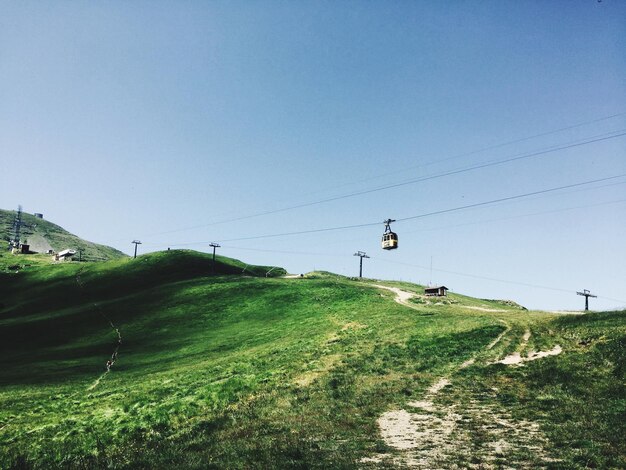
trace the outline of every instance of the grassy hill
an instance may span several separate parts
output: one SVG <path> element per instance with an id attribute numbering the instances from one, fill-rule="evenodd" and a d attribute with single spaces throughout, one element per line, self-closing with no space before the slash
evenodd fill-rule
<path id="1" fill-rule="evenodd" d="M 626 467 L 625 425 L 626 311 L 570 317 L 526 311 L 511 303 L 474 299 L 453 293 L 443 300 L 421 297 L 422 287 L 413 284 L 350 279 L 326 273 L 312 273 L 302 278 L 265 277 L 270 267 L 251 266 L 219 256 L 214 267 L 209 255 L 177 250 L 106 262 L 39 266 L 0 275 L 0 468 L 374 468 L 503 466 L 534 468 Z M 418 294 L 403 304 L 396 302 L 393 288 Z M 552 350 L 558 345 L 563 352 L 532 361 L 532 351 Z M 408 445 L 399 445 L 387 426 L 396 422 Z M 529 360 L 514 367 L 498 361 L 516 354 Z M 108 374 L 104 365 L 116 349 L 118 358 Z M 281 276 L 285 270 L 274 269 L 269 276 Z"/>
<path id="2" fill-rule="evenodd" d="M 37 218 L 30 214 L 22 212 L 22 218 L 23 224 L 21 230 L 21 236 L 22 242 L 31 244 L 33 251 L 45 253 L 49 247 L 57 252 L 66 249 L 83 250 L 82 259 L 89 261 L 119 259 L 127 255 L 111 247 L 90 242 L 82 239 L 68 232 L 61 227 L 44 219 Z M 3 253 L 13 235 L 13 223 L 17 212 L 0 209 L 0 248 Z M 37 263 L 37 256 L 30 260 Z"/>

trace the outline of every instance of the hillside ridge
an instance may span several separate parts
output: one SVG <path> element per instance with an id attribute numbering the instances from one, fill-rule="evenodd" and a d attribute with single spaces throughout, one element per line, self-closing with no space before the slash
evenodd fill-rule
<path id="1" fill-rule="evenodd" d="M 449 293 L 445 301 L 423 297 L 424 286 L 404 282 L 354 278 L 317 272 L 294 278 L 271 266 L 252 266 L 238 260 L 187 250 L 170 250 L 104 262 L 40 264 L 0 274 L 0 439 L 7 444 L 0 455 L 1 468 L 372 468 L 459 468 L 508 466 L 542 469 L 557 461 L 559 468 L 624 468 L 623 384 L 626 361 L 626 312 L 565 316 L 521 309 L 514 305 Z"/>
<path id="2" fill-rule="evenodd" d="M 26 212 L 22 212 L 21 242 L 30 245 L 30 252 L 46 254 L 50 250 L 57 252 L 67 249 L 78 250 L 82 251 L 81 257 L 87 261 L 101 261 L 124 258 L 126 254 L 112 247 L 85 240 L 54 223 Z M 13 237 L 13 224 L 17 211 L 0 209 L 0 241 L 9 242 Z"/>

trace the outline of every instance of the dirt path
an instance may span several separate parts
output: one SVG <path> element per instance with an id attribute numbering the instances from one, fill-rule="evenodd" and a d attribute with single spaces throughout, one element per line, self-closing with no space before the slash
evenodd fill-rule
<path id="1" fill-rule="evenodd" d="M 530 468 L 541 467 L 552 461 L 546 449 L 547 440 L 536 423 L 516 418 L 498 404 L 496 389 L 488 393 L 455 388 L 454 375 L 459 371 L 475 364 L 479 357 L 475 356 L 462 363 L 456 371 L 433 382 L 421 398 L 406 403 L 406 408 L 387 411 L 380 416 L 377 421 L 381 437 L 387 445 L 398 452 L 390 454 L 377 454 L 363 459 L 361 463 L 367 466 L 395 466 L 401 468 L 495 468 L 504 465 L 508 468 Z M 396 302 L 405 305 L 412 294 L 399 289 L 376 285 L 374 286 L 396 292 Z M 486 347 L 484 351 L 491 351 L 511 331 L 511 327 L 505 320 L 499 319 L 507 328 Z M 521 352 L 527 347 L 531 334 L 530 329 L 526 329 L 515 354 L 521 358 Z M 525 360 L 532 360 L 555 354 L 557 345 L 554 350 L 541 353 L 529 353 Z M 496 362 L 509 364 L 513 362 L 503 362 L 506 358 Z M 459 398 L 451 398 L 457 394 Z"/>
<path id="2" fill-rule="evenodd" d="M 416 296 L 416 294 L 406 291 L 400 289 L 395 287 L 391 287 L 375 284 L 370 284 L 374 287 L 390 291 L 396 294 L 395 301 L 400 304 L 412 308 L 416 308 L 408 301 L 412 298 Z"/>
<path id="3" fill-rule="evenodd" d="M 91 304 L 109 324 L 110 326 L 115 332 L 117 336 L 117 342 L 109 360 L 105 363 L 106 371 L 100 376 L 86 390 L 92 390 L 99 385 L 100 381 L 108 374 L 117 360 L 120 347 L 122 343 L 122 338 L 120 330 L 115 325 L 112 321 L 104 312 L 100 305 L 96 303 Z M 76 274 L 76 282 L 82 292 L 85 290 L 85 285 L 81 277 L 83 269 L 82 267 Z"/>

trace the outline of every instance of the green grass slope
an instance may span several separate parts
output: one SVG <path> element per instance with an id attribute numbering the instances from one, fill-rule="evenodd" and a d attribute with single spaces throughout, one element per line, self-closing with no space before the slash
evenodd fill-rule
<path id="1" fill-rule="evenodd" d="M 83 259 L 89 261 L 118 259 L 126 256 L 124 253 L 111 247 L 90 242 L 82 239 L 70 233 L 61 227 L 44 219 L 37 218 L 30 214 L 22 212 L 22 217 L 23 225 L 21 229 L 21 238 L 23 242 L 49 246 L 57 252 L 66 249 L 83 250 Z M 0 209 L 0 240 L 5 242 L 10 240 L 14 234 L 12 228 L 16 213 L 15 211 L 9 211 Z"/>
<path id="2" fill-rule="evenodd" d="M 568 318 L 522 310 L 512 305 L 454 295 L 445 302 L 415 301 L 411 307 L 394 302 L 394 293 L 371 286 L 373 282 L 320 273 L 297 279 L 265 277 L 271 267 L 250 266 L 221 256 L 214 267 L 210 255 L 178 250 L 101 263 L 32 266 L 17 273 L 0 273 L 0 468 L 402 468 L 401 453 L 382 438 L 378 423 L 381 414 L 421 398 L 440 377 L 448 377 L 455 383 L 439 401 L 454 407 L 456 413 L 476 397 L 496 408 L 506 408 L 521 423 L 532 418 L 550 439 L 543 447 L 552 460 L 541 459 L 529 450 L 508 450 L 513 461 L 528 468 L 624 467 L 624 426 L 625 312 Z M 489 440 L 478 417 L 468 416 L 458 430 L 470 429 L 470 447 L 451 452 L 441 468 L 499 465 L 481 450 Z M 532 328 L 533 334 L 524 347 L 537 350 L 560 343 L 564 353 L 513 368 L 492 361 L 520 348 L 523 335 Z M 104 364 L 118 345 L 118 359 L 107 374 Z M 382 283 L 420 293 L 421 287 L 405 283 Z M 362 460 L 373 455 L 387 456 L 380 462 Z M 460 367 L 469 359 L 477 360 L 472 367 Z M 284 270 L 274 269 L 269 276 L 284 275 Z"/>

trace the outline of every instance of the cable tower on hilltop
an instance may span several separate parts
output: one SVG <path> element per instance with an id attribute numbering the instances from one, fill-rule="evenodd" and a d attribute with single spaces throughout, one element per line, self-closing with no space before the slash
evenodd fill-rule
<path id="1" fill-rule="evenodd" d="M 585 296 L 585 311 L 587 311 L 589 310 L 589 306 L 588 301 L 589 297 L 596 298 L 598 297 L 596 295 L 592 295 L 589 290 L 585 289 L 584 288 L 583 292 L 577 292 L 577 295 Z"/>
<path id="2" fill-rule="evenodd" d="M 18 208 L 13 224 L 13 239 L 10 241 L 9 248 L 10 249 L 14 247 L 19 249 L 21 234 L 21 226 L 23 225 L 22 216 L 22 206 L 18 204 Z"/>
<path id="3" fill-rule="evenodd" d="M 134 250 L 134 255 L 133 259 L 135 259 L 137 256 L 137 246 L 140 244 L 142 244 L 142 242 L 138 240 L 133 240 L 131 243 L 135 245 Z"/>
<path id="4" fill-rule="evenodd" d="M 358 256 L 360 257 L 359 270 L 359 277 L 362 278 L 362 272 L 363 258 L 371 258 L 365 252 L 361 251 L 357 251 L 357 253 L 354 253 L 354 256 Z"/>

